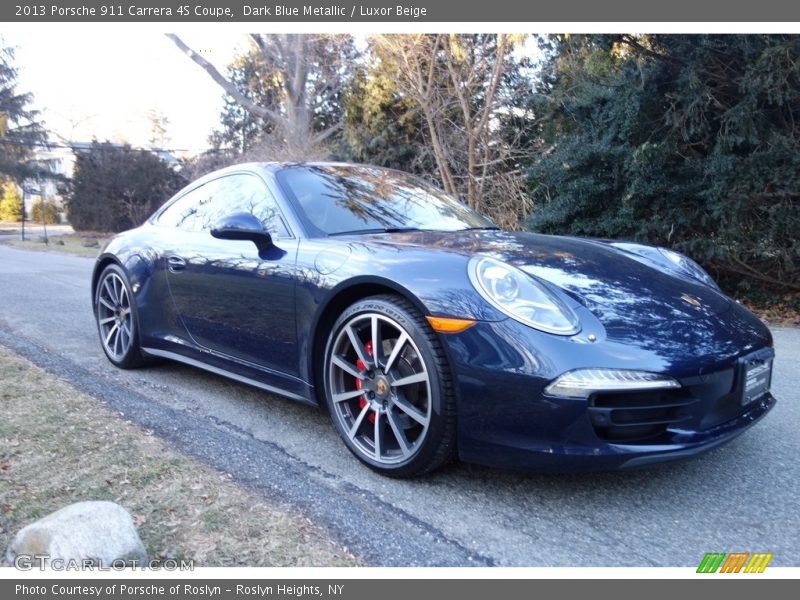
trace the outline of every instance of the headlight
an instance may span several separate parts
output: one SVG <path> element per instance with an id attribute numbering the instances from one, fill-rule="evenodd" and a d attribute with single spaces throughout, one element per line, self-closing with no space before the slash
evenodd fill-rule
<path id="1" fill-rule="evenodd" d="M 580 331 L 580 324 L 576 315 L 562 300 L 533 278 L 519 269 L 495 259 L 486 257 L 475 257 L 469 263 L 469 275 L 474 287 L 490 304 L 505 314 L 524 324 L 546 332 L 561 335 L 571 335 Z"/>
<path id="2" fill-rule="evenodd" d="M 669 260 L 683 272 L 688 275 L 698 280 L 715 289 L 719 290 L 718 286 L 711 276 L 693 260 L 684 255 L 669 249 L 663 248 L 658 248 L 661 254 Z"/>
<path id="3" fill-rule="evenodd" d="M 718 285 L 708 273 L 694 261 L 686 256 L 670 249 L 633 243 L 619 242 L 613 242 L 611 245 L 630 254 L 648 264 L 666 268 L 675 273 L 690 277 L 714 289 L 719 291 Z"/>

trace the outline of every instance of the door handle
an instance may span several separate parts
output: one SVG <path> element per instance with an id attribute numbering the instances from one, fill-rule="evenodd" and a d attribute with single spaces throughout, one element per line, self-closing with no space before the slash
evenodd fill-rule
<path id="1" fill-rule="evenodd" d="M 169 271 L 174 272 L 180 271 L 186 268 L 187 264 L 185 260 L 178 256 L 173 256 L 167 257 L 167 263 Z"/>

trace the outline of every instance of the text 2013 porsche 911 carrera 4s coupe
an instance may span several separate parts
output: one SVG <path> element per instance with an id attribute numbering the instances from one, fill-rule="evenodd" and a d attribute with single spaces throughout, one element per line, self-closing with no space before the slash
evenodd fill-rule
<path id="1" fill-rule="evenodd" d="M 444 192 L 409 174 L 368 166 L 327 163 L 271 164 L 243 164 L 211 173 L 181 190 L 142 226 L 115 236 L 97 258 L 92 281 L 93 306 L 102 347 L 112 364 L 129 369 L 157 357 L 184 362 L 306 403 L 324 405 L 345 445 L 362 462 L 383 474 L 404 478 L 428 472 L 453 459 L 519 469 L 560 470 L 628 468 L 697 455 L 732 439 L 764 416 L 776 402 L 770 392 L 773 352 L 770 332 L 755 316 L 723 294 L 701 266 L 679 253 L 647 245 L 503 231 Z"/>

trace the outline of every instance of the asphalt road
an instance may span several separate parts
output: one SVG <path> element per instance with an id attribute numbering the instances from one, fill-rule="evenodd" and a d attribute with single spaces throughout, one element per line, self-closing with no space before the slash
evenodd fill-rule
<path id="1" fill-rule="evenodd" d="M 800 412 L 797 400 L 800 381 L 800 329 L 775 329 L 776 359 L 773 390 L 780 402 L 761 423 L 734 441 L 696 460 L 634 472 L 569 475 L 531 475 L 457 464 L 420 481 L 395 481 L 380 477 L 360 465 L 339 442 L 326 414 L 189 367 L 171 364 L 134 371 L 119 371 L 109 364 L 100 349 L 91 313 L 89 283 L 92 260 L 0 247 L 0 341 L 187 452 L 225 472 L 254 491 L 308 515 L 370 564 L 397 566 L 450 565 L 559 566 L 696 566 L 706 552 L 773 551 L 773 565 L 800 566 Z"/>

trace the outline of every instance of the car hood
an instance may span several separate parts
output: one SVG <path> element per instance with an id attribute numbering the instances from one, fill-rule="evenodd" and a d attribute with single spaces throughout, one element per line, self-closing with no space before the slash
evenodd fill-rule
<path id="1" fill-rule="evenodd" d="M 694 320 L 722 313 L 730 308 L 732 302 L 722 294 L 699 282 L 670 274 L 643 262 L 637 257 L 602 242 L 569 237 L 490 230 L 456 232 L 414 232 L 374 236 L 378 243 L 402 246 L 413 245 L 472 255 L 489 255 L 516 266 L 524 271 L 561 289 L 576 301 L 587 308 L 609 329 L 678 321 Z"/>

